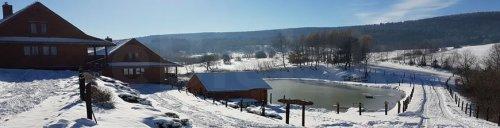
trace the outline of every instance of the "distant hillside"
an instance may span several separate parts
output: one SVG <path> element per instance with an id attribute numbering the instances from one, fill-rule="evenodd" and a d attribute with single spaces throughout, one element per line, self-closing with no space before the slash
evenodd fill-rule
<path id="1" fill-rule="evenodd" d="M 142 42 L 159 53 L 166 57 L 180 51 L 184 51 L 189 53 L 198 52 L 212 52 L 239 51 L 250 51 L 265 48 L 261 46 L 272 44 L 271 43 L 280 32 L 290 40 L 298 39 L 301 36 L 321 31 L 348 29 L 357 31 L 360 34 L 368 34 L 374 37 L 375 48 L 378 50 L 389 50 L 415 48 L 424 45 L 430 45 L 438 47 L 442 47 L 462 45 L 475 45 L 496 42 L 500 42 L 500 12 L 478 12 L 476 13 L 471 13 L 443 16 L 425 19 L 401 22 L 367 25 L 339 27 L 318 27 L 296 28 L 257 31 L 239 32 L 225 32 L 217 33 L 213 32 L 205 33 L 179 34 L 155 35 L 137 38 Z"/>

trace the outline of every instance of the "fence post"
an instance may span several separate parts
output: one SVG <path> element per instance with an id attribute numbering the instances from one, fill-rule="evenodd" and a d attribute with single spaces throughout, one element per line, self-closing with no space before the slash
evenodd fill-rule
<path id="1" fill-rule="evenodd" d="M 462 105 L 464 105 L 464 101 L 462 101 L 461 104 L 461 109 L 462 111 L 464 106 Z"/>
<path id="2" fill-rule="evenodd" d="M 305 105 L 302 105 L 302 126 L 305 126 Z"/>
<path id="3" fill-rule="evenodd" d="M 242 112 L 243 108 L 243 100 L 240 100 L 240 112 Z"/>
<path id="4" fill-rule="evenodd" d="M 272 93 L 270 93 L 270 98 L 269 103 L 272 104 Z"/>
<path id="5" fill-rule="evenodd" d="M 82 71 L 80 71 L 79 76 L 79 85 L 80 99 L 83 101 L 85 101 L 85 95 L 84 97 L 85 93 L 85 79 L 83 75 Z"/>
<path id="6" fill-rule="evenodd" d="M 229 106 L 228 105 L 228 99 L 226 97 L 225 103 L 225 107 Z"/>
<path id="7" fill-rule="evenodd" d="M 359 103 L 359 115 L 361 115 L 361 110 L 362 112 L 361 108 L 361 105 L 363 104 Z"/>
<path id="8" fill-rule="evenodd" d="M 472 108 L 473 110 L 472 106 L 472 102 L 469 106 L 469 117 L 472 117 Z"/>
<path id="9" fill-rule="evenodd" d="M 285 113 L 286 115 L 285 114 L 286 118 L 286 124 L 289 124 L 289 117 L 290 109 L 290 105 L 291 104 L 287 103 L 286 104 L 285 110 L 286 109 Z"/>
<path id="10" fill-rule="evenodd" d="M 387 115 L 388 107 L 388 102 L 386 100 L 384 103 L 385 111 L 385 115 Z"/>
<path id="11" fill-rule="evenodd" d="M 261 108 L 262 110 L 261 115 L 264 116 L 265 116 L 265 103 L 263 99 Z"/>
<path id="12" fill-rule="evenodd" d="M 88 83 L 85 88 L 86 92 L 85 93 L 85 99 L 87 114 L 87 119 L 93 120 L 92 119 L 92 112 L 93 114 L 92 108 L 91 97 L 92 93 L 91 90 L 91 86 L 95 84 L 95 82 L 93 81 L 89 83 Z"/>
<path id="13" fill-rule="evenodd" d="M 467 114 L 468 108 L 469 104 L 468 106 L 468 103 L 466 103 L 465 110 L 465 114 Z"/>
<path id="14" fill-rule="evenodd" d="M 336 111 L 337 109 L 337 114 L 339 114 L 339 111 L 340 107 L 339 102 L 337 102 L 337 106 Z"/>
<path id="15" fill-rule="evenodd" d="M 398 101 L 398 115 L 400 112 L 400 108 L 401 106 L 400 101 Z"/>
<path id="16" fill-rule="evenodd" d="M 458 98 L 458 103 L 457 104 L 459 108 L 460 106 L 460 98 Z"/>
<path id="17" fill-rule="evenodd" d="M 486 121 L 489 121 L 489 107 L 487 107 L 486 114 Z"/>
<path id="18" fill-rule="evenodd" d="M 476 104 L 476 111 L 475 109 L 476 113 L 476 118 L 480 117 L 479 116 L 479 105 Z"/>

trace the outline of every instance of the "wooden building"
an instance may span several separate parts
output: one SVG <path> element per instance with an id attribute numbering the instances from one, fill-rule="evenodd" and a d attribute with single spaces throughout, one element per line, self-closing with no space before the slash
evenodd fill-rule
<path id="1" fill-rule="evenodd" d="M 243 98 L 254 99 L 257 101 L 263 101 L 267 102 L 267 90 L 272 88 L 257 74 L 252 72 L 230 72 L 226 73 L 200 73 L 194 74 L 192 78 L 187 82 L 187 87 L 188 91 L 194 94 L 205 95 L 217 99 L 226 99 Z"/>
<path id="2" fill-rule="evenodd" d="M 45 69 L 56 69 L 75 70 L 81 66 L 94 65 L 102 62 L 104 56 L 100 57 L 88 54 L 88 49 L 94 49 L 98 47 L 104 47 L 113 46 L 114 44 L 104 40 L 90 36 L 86 34 L 39 2 L 34 3 L 14 13 L 12 5 L 6 3 L 2 5 L 3 14 L 3 18 L 0 22 L 0 50 L 3 54 L 0 54 L 0 68 L 22 68 Z"/>
<path id="3" fill-rule="evenodd" d="M 172 83 L 176 82 L 177 78 L 177 67 L 181 65 L 165 60 L 160 56 L 141 43 L 135 38 L 115 41 L 112 42 L 117 45 L 110 48 L 109 52 L 108 65 L 105 69 L 103 73 L 105 75 L 125 82 L 134 83 Z M 103 55 L 104 51 L 102 49 L 98 51 L 98 55 Z"/>

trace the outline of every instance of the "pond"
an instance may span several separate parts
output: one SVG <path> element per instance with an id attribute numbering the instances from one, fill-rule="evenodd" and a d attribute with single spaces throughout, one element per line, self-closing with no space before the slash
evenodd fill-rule
<path id="1" fill-rule="evenodd" d="M 334 110 L 337 108 L 332 106 L 339 102 L 341 107 L 341 111 L 344 112 L 350 107 L 358 107 L 358 103 L 362 103 L 362 107 L 367 111 L 375 111 L 384 109 L 384 102 L 387 101 L 390 109 L 396 106 L 398 101 L 404 98 L 404 92 L 394 89 L 388 89 L 368 87 L 351 85 L 313 80 L 284 79 L 266 79 L 266 81 L 274 89 L 268 90 L 268 101 L 272 92 L 272 103 L 278 103 L 277 100 L 283 98 L 284 94 L 286 98 L 297 99 L 302 99 L 311 101 L 315 104 L 309 107 L 318 108 L 324 108 L 330 110 Z"/>

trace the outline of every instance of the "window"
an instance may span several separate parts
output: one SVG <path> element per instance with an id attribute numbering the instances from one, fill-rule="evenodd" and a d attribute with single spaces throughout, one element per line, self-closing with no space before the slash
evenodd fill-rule
<path id="1" fill-rule="evenodd" d="M 32 34 L 36 34 L 37 32 L 37 27 L 36 23 L 32 22 L 31 24 L 30 22 L 30 29 Z"/>
<path id="2" fill-rule="evenodd" d="M 126 68 L 124 68 L 123 71 L 124 71 L 124 75 L 129 75 L 128 69 Z"/>
<path id="3" fill-rule="evenodd" d="M 32 46 L 31 49 L 31 55 L 38 55 L 38 46 Z"/>
<path id="4" fill-rule="evenodd" d="M 133 57 L 132 53 L 128 53 L 128 59 L 131 60 L 133 59 Z"/>
<path id="5" fill-rule="evenodd" d="M 43 48 L 43 55 L 50 55 L 50 47 L 48 46 L 43 46 L 42 50 Z"/>
<path id="6" fill-rule="evenodd" d="M 137 68 L 136 67 L 135 72 L 137 75 L 142 74 L 144 74 L 144 68 Z"/>
<path id="7" fill-rule="evenodd" d="M 31 47 L 29 46 L 24 46 L 24 55 L 29 56 L 31 52 Z"/>
<path id="8" fill-rule="evenodd" d="M 51 55 L 57 55 L 57 47 L 53 46 L 51 47 L 50 48 Z"/>
<path id="9" fill-rule="evenodd" d="M 124 68 L 124 75 L 134 75 L 134 68 Z"/>
<path id="10" fill-rule="evenodd" d="M 134 59 L 139 58 L 139 54 L 137 53 L 134 54 Z"/>
<path id="11" fill-rule="evenodd" d="M 43 34 L 47 33 L 47 25 L 48 24 L 44 23 L 39 24 L 41 25 L 41 33 Z"/>

